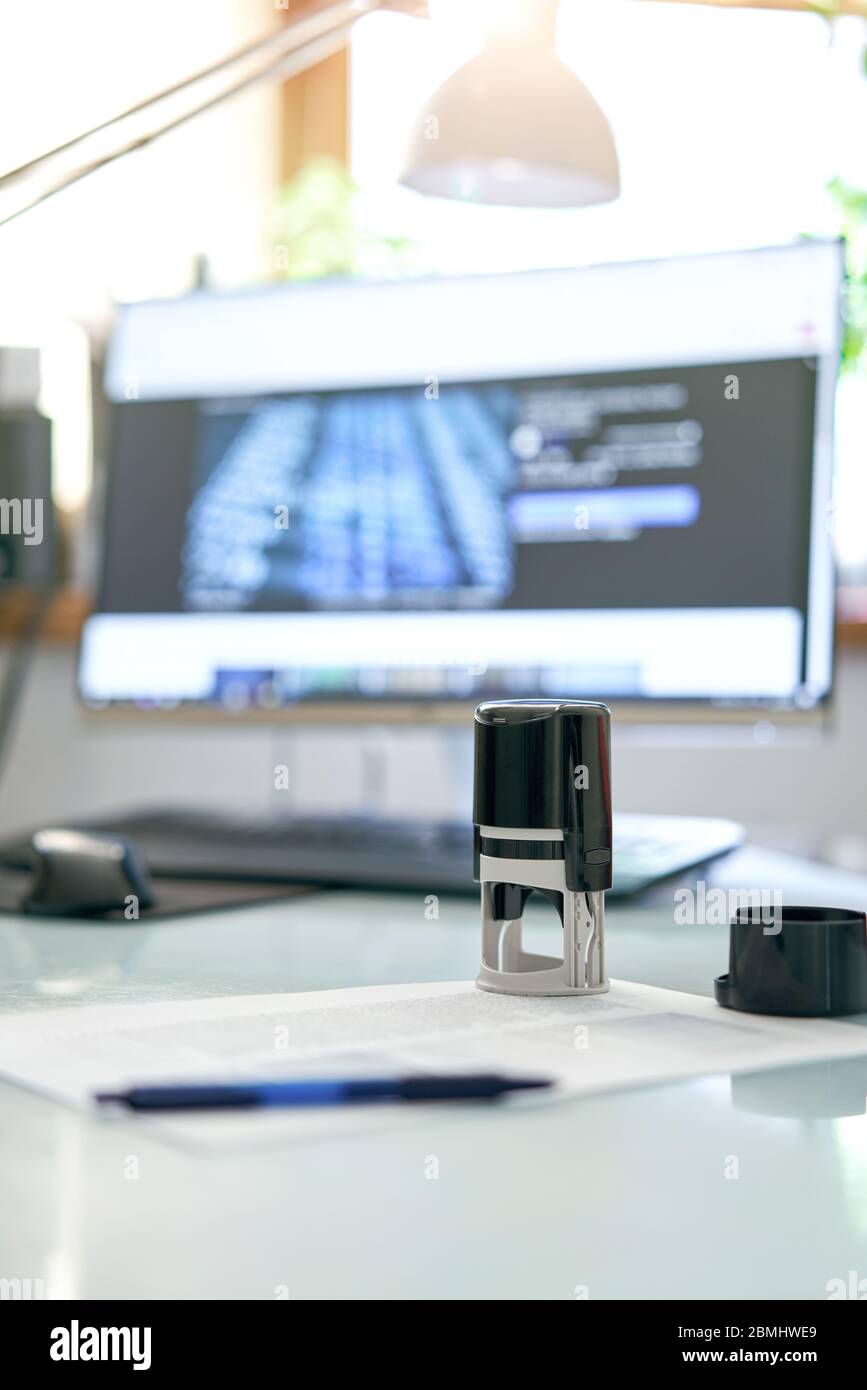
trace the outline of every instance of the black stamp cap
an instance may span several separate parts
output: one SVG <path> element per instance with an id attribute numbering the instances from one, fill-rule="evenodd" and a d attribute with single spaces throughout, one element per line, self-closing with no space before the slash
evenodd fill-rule
<path id="1" fill-rule="evenodd" d="M 867 1012 L 867 916 L 861 911 L 813 906 L 742 908 L 730 923 L 730 960 L 728 973 L 715 979 L 715 998 L 721 1006 L 749 1012 L 791 1016 L 824 1017 Z"/>

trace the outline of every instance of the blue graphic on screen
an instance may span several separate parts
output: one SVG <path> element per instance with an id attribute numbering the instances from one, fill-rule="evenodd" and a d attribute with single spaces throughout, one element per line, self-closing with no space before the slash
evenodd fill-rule
<path id="1" fill-rule="evenodd" d="M 520 605 L 521 556 L 534 548 L 533 573 L 544 576 L 533 602 L 545 606 L 546 584 L 580 603 L 580 576 L 538 556 L 564 542 L 629 542 L 664 528 L 691 529 L 701 514 L 701 495 L 692 478 L 702 459 L 702 426 L 686 414 L 689 393 L 678 381 L 595 386 L 545 380 L 529 383 L 450 384 L 433 391 L 410 387 L 199 403 L 197 481 L 187 515 L 180 584 L 183 606 L 201 611 L 252 608 L 411 609 Z"/>
<path id="2" fill-rule="evenodd" d="M 636 532 L 651 527 L 680 527 L 693 525 L 700 513 L 700 497 L 696 487 L 685 485 L 586 489 L 538 493 L 526 492 L 515 495 L 511 500 L 509 508 L 513 531 L 522 541 L 572 539 L 576 531 L 621 531 Z"/>
<path id="3" fill-rule="evenodd" d="M 429 400 L 420 391 L 349 392 L 252 403 L 227 441 L 226 413 L 203 416 L 200 485 L 189 508 L 182 571 L 184 603 L 195 608 L 245 606 L 265 590 L 314 606 L 382 606 L 441 601 L 444 593 L 481 605 L 499 602 L 512 586 L 514 555 L 507 508 L 516 469 L 509 441 L 514 393 L 494 385 L 483 389 L 449 388 L 448 395 Z"/>

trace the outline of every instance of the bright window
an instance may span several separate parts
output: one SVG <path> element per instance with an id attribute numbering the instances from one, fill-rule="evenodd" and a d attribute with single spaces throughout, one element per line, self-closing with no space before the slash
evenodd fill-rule
<path id="1" fill-rule="evenodd" d="M 476 208 L 423 198 L 395 184 L 406 133 L 428 94 L 478 49 L 479 37 L 466 22 L 466 1 L 434 7 L 442 17 L 428 23 L 396 15 L 373 15 L 357 24 L 352 45 L 352 169 L 364 192 L 367 215 L 386 231 L 402 230 L 422 241 L 429 264 L 441 269 L 501 269 L 638 257 L 784 242 L 803 232 L 836 231 L 839 223 L 824 184 L 836 173 L 867 185 L 867 84 L 861 66 L 866 27 L 859 19 L 837 21 L 832 28 L 817 15 L 613 0 L 562 0 L 557 48 L 598 99 L 613 128 L 621 163 L 622 193 L 616 203 L 590 209 L 542 211 Z"/>

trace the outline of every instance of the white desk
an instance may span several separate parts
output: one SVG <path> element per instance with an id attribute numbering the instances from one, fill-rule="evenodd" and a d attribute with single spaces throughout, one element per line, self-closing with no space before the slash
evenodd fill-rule
<path id="1" fill-rule="evenodd" d="M 294 1298 L 572 1298 L 585 1286 L 591 1298 L 824 1298 L 826 1281 L 855 1270 L 867 1278 L 867 1060 L 780 1071 L 757 1083 L 718 1077 L 518 1111 L 505 1107 L 399 1114 L 388 1130 L 330 1142 L 279 1143 L 252 1151 L 203 1157 L 149 1139 L 133 1123 L 102 1124 L 6 1084 L 0 1084 L 0 1278 L 44 1279 L 46 1297 L 271 1298 L 284 1289 Z M 441 899 L 439 921 L 427 921 L 421 895 L 324 894 L 251 909 L 147 926 L 99 926 L 0 918 L 0 1008 L 15 1009 L 318 988 L 377 982 L 472 977 L 478 960 L 478 909 L 469 901 Z M 612 975 L 706 993 L 727 962 L 727 929 L 675 927 L 670 907 L 610 910 L 607 964 Z M 527 931 L 535 950 L 557 930 L 542 910 Z M 855 1109 L 860 1096 L 860 1115 L 816 1119 L 806 1111 Z M 729 863 L 728 877 L 747 885 L 749 861 Z M 836 879 L 836 895 L 852 894 L 860 881 Z M 813 900 L 834 895 L 835 884 L 825 877 Z M 439 1178 L 425 1177 L 431 1154 L 439 1160 Z M 725 1176 L 732 1155 L 740 1162 L 737 1180 Z M 793 1111 L 787 1119 L 748 1109 Z"/>

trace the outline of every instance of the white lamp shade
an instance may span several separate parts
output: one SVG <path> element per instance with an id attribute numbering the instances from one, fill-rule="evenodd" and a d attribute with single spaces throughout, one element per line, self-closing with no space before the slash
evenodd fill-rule
<path id="1" fill-rule="evenodd" d="M 491 44 L 457 71 L 430 98 L 413 126 L 399 182 L 424 194 L 484 203 L 534 207 L 575 207 L 607 202 L 617 197 L 620 190 L 618 161 L 612 133 L 604 113 L 577 75 L 557 58 L 552 46 Z"/>

